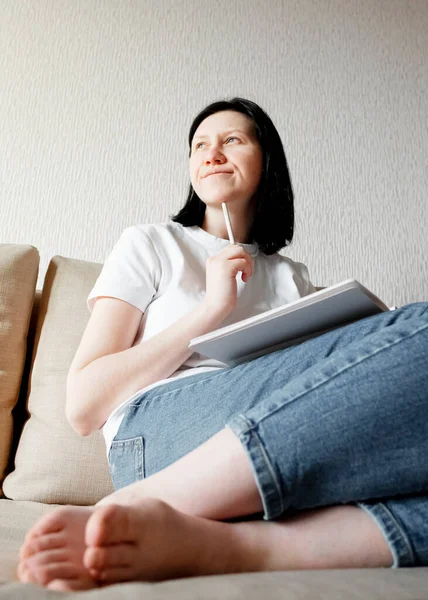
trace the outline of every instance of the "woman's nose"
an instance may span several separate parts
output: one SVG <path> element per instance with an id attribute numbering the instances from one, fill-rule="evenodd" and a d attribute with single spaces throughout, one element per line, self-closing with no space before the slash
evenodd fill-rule
<path id="1" fill-rule="evenodd" d="M 213 163 L 222 164 L 225 160 L 225 158 L 223 154 L 217 149 L 210 149 L 205 158 L 205 164 L 209 164 Z"/>

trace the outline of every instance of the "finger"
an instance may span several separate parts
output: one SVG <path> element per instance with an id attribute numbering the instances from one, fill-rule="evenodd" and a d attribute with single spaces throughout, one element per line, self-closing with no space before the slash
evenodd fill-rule
<path id="1" fill-rule="evenodd" d="M 254 269 L 254 260 L 252 256 L 248 253 L 240 246 L 237 247 L 241 250 L 239 251 L 233 255 L 233 258 L 242 258 L 246 260 L 249 266 L 250 272 L 249 276 L 250 278 L 252 274 Z"/>
<path id="2" fill-rule="evenodd" d="M 236 277 L 236 275 L 240 272 L 244 273 L 248 273 L 248 265 L 245 259 L 236 259 L 229 261 L 231 265 L 230 276 L 232 277 Z"/>
<path id="3" fill-rule="evenodd" d="M 220 261 L 221 264 L 225 259 L 228 263 L 233 259 L 241 259 L 247 261 L 250 270 L 248 277 L 251 277 L 253 271 L 254 265 L 254 261 L 253 257 L 249 254 L 240 246 L 235 244 L 231 244 L 231 245 L 225 248 L 219 253 L 215 255 L 210 256 L 207 260 L 207 267 L 208 269 L 208 264 L 213 262 L 216 263 Z M 241 271 L 244 269 L 240 269 Z"/>
<path id="4" fill-rule="evenodd" d="M 244 269 L 242 273 L 242 277 L 245 278 L 244 280 L 246 283 L 253 274 L 253 266 L 252 264 L 248 265 L 248 262 L 247 265 Z"/>
<path id="5" fill-rule="evenodd" d="M 246 259 L 236 259 L 232 261 L 234 266 L 233 276 L 234 276 L 240 271 L 242 272 L 242 276 L 244 280 L 244 274 L 247 282 L 250 277 L 251 277 L 253 272 L 253 268 L 251 264 L 250 265 Z"/>
<path id="6" fill-rule="evenodd" d="M 230 258 L 237 257 L 242 257 L 248 254 L 242 246 L 236 243 L 229 245 L 222 249 L 219 253 L 213 256 Z"/>

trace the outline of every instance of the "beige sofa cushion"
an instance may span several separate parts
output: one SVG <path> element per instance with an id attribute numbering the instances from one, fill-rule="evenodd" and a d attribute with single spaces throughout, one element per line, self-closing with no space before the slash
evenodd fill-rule
<path id="1" fill-rule="evenodd" d="M 0 491 L 8 463 L 13 431 L 12 411 L 19 397 L 22 373 L 24 369 L 27 345 L 27 337 L 37 280 L 40 259 L 38 250 L 34 246 L 13 244 L 0 244 Z"/>
<path id="2" fill-rule="evenodd" d="M 100 431 L 83 439 L 73 431 L 65 417 L 66 377 L 90 315 L 86 305 L 86 299 L 102 268 L 101 264 L 56 256 L 50 262 L 44 282 L 36 328 L 29 386 L 28 409 L 31 416 L 24 426 L 16 453 L 15 470 L 6 477 L 3 488 L 6 497 L 15 500 L 28 500 L 53 504 L 69 504 L 86 505 L 93 504 L 113 490 L 109 474 L 104 441 Z"/>

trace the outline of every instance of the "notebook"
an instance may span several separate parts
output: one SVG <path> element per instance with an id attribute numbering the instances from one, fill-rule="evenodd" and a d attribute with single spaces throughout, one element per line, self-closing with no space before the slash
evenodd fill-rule
<path id="1" fill-rule="evenodd" d="M 396 308 L 390 308 L 368 289 L 354 279 L 349 279 L 313 293 L 298 300 L 224 327 L 190 340 L 189 348 L 207 357 L 216 359 L 231 367 L 241 363 L 306 340 L 357 320 Z"/>

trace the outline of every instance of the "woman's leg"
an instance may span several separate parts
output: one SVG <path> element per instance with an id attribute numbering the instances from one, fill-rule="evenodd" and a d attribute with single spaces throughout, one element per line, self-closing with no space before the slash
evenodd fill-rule
<path id="1" fill-rule="evenodd" d="M 276 521 L 247 521 L 234 519 L 232 523 L 225 523 L 184 514 L 157 500 L 143 499 L 135 506 L 75 507 L 64 507 L 44 517 L 44 521 L 38 524 L 39 535 L 32 538 L 21 558 L 19 574 L 22 581 L 37 583 L 56 589 L 87 589 L 100 581 L 107 583 L 135 580 L 153 581 L 184 576 L 278 570 L 422 566 L 428 564 L 428 496 L 419 495 L 380 502 L 367 502 L 360 505 L 363 510 L 351 505 L 293 512 Z"/>
<path id="2" fill-rule="evenodd" d="M 299 509 L 423 491 L 428 488 L 428 475 L 424 467 L 428 446 L 428 433 L 425 415 L 428 399 L 428 303 L 416 303 L 391 312 L 372 317 L 233 369 L 192 378 L 192 382 L 178 381 L 148 393 L 126 416 L 113 445 L 111 457 L 113 479 L 117 482 L 119 473 L 127 482 L 136 481 L 139 469 L 149 478 L 140 486 L 143 494 L 157 478 L 172 496 L 176 491 L 190 500 L 197 496 L 202 508 L 205 500 L 210 506 L 215 492 L 215 505 L 222 511 L 232 497 L 232 513 L 217 515 L 204 512 L 202 516 L 225 518 L 243 515 L 242 504 L 250 503 L 247 515 L 257 501 L 250 471 L 256 483 L 266 519 L 275 518 L 291 507 Z M 228 457 L 229 447 L 233 449 L 232 435 L 220 430 L 225 421 L 239 440 L 244 451 L 234 450 L 233 458 Z M 135 441 L 142 451 L 136 453 Z M 218 486 L 226 478 L 227 485 Z M 223 451 L 223 444 L 231 445 Z"/>
<path id="3" fill-rule="evenodd" d="M 246 425 L 249 419 L 251 411 L 257 410 L 265 403 L 266 399 L 262 396 L 260 403 L 254 402 L 254 395 L 257 395 L 257 386 L 261 384 L 264 376 L 264 370 L 259 368 L 261 364 L 265 367 L 274 359 L 272 364 L 275 368 L 275 361 L 280 357 L 277 364 L 278 370 L 272 369 L 265 369 L 270 383 L 275 382 L 278 378 L 278 372 L 282 373 L 287 370 L 287 365 L 294 362 L 294 372 L 298 371 L 300 365 L 301 372 L 306 371 L 309 377 L 306 383 L 310 382 L 310 385 L 303 384 L 303 391 L 299 396 L 293 388 L 294 396 L 291 393 L 292 398 L 287 400 L 287 395 L 290 395 L 289 385 L 294 385 L 299 378 L 292 381 L 284 387 L 286 402 L 277 404 L 273 408 L 271 403 L 267 405 L 267 412 L 260 421 L 257 426 L 262 422 L 264 427 L 271 421 L 271 417 L 283 410 L 284 406 L 294 406 L 300 403 L 304 400 L 310 398 L 309 392 L 316 390 L 329 382 L 330 379 L 337 379 L 342 372 L 348 375 L 353 372 L 355 373 L 355 367 L 365 362 L 367 367 L 367 361 L 380 354 L 384 353 L 384 359 L 379 366 L 376 362 L 371 364 L 372 370 L 365 370 L 364 377 L 360 374 L 358 379 L 361 383 L 361 389 L 357 386 L 354 380 L 352 387 L 347 386 L 346 388 L 341 390 L 341 394 L 338 394 L 336 389 L 332 396 L 336 398 L 338 404 L 330 404 L 330 410 L 326 411 L 322 400 L 318 400 L 313 407 L 317 417 L 315 420 L 310 410 L 306 417 L 311 417 L 312 426 L 316 430 L 320 421 L 323 426 L 318 431 L 319 435 L 323 434 L 325 439 L 325 445 L 328 447 L 330 443 L 331 428 L 326 428 L 325 425 L 331 423 L 331 419 L 328 418 L 330 414 L 335 415 L 333 414 L 343 409 L 342 403 L 349 404 L 348 391 L 352 390 L 353 395 L 351 401 L 354 396 L 358 399 L 361 394 L 364 398 L 366 393 L 368 398 L 366 405 L 370 407 L 369 416 L 372 418 L 368 421 L 370 433 L 368 437 L 369 444 L 373 457 L 374 474 L 370 477 L 363 478 L 367 489 L 370 489 L 373 496 L 383 494 L 379 494 L 379 482 L 382 489 L 382 478 L 385 474 L 388 480 L 396 478 L 396 466 L 394 463 L 394 457 L 391 466 L 384 459 L 383 463 L 386 472 L 382 473 L 378 472 L 378 466 L 379 458 L 382 458 L 382 451 L 379 456 L 378 448 L 373 448 L 373 438 L 379 432 L 376 432 L 376 424 L 384 426 L 388 424 L 394 425 L 387 430 L 385 434 L 388 439 L 388 443 L 386 445 L 388 452 L 395 451 L 396 446 L 393 442 L 397 443 L 402 441 L 402 436 L 404 433 L 404 440 L 407 444 L 406 448 L 410 453 L 410 459 L 411 466 L 410 470 L 412 474 L 409 479 L 406 479 L 406 484 L 413 488 L 411 491 L 417 491 L 420 481 L 417 476 L 413 480 L 414 472 L 419 467 L 422 471 L 424 463 L 419 454 L 421 449 L 420 432 L 421 422 L 426 423 L 420 420 L 424 418 L 424 411 L 421 412 L 421 404 L 423 404 L 422 409 L 425 408 L 426 395 L 423 396 L 427 389 L 426 382 L 426 369 L 427 343 L 426 337 L 427 321 L 427 304 L 421 304 L 410 305 L 392 313 L 385 314 L 378 317 L 364 320 L 351 327 L 343 328 L 340 331 L 332 332 L 314 340 L 306 342 L 304 346 L 293 348 L 293 353 L 283 351 L 274 355 L 263 357 L 263 360 L 253 361 L 252 368 L 257 361 L 258 371 L 255 378 L 247 377 L 252 373 L 248 370 L 250 365 L 244 365 L 243 369 L 232 370 L 229 372 L 222 373 L 224 380 L 224 375 L 230 376 L 231 374 L 238 375 L 237 379 L 242 378 L 240 382 L 247 385 L 247 393 L 244 399 L 240 396 L 235 395 L 231 396 L 227 394 L 228 389 L 218 385 L 221 380 L 216 374 L 215 386 L 211 390 L 209 397 L 209 404 L 211 410 L 207 412 L 202 409 L 201 405 L 195 402 L 195 386 L 191 384 L 183 385 L 180 390 L 174 389 L 174 385 L 169 387 L 167 392 L 163 387 L 163 394 L 146 397 L 144 404 L 133 408 L 146 408 L 152 405 L 155 409 L 157 414 L 160 415 L 160 424 L 164 426 L 158 430 L 158 437 L 154 437 L 153 441 L 162 442 L 162 437 L 159 433 L 164 433 L 168 437 L 168 426 L 173 427 L 174 431 L 172 432 L 174 435 L 168 438 L 170 442 L 170 446 L 173 446 L 173 452 L 169 456 L 162 455 L 164 460 L 170 463 L 174 462 L 171 458 L 177 450 L 184 456 L 187 451 L 183 451 L 185 447 L 193 444 L 193 447 L 198 446 L 197 440 L 193 438 L 189 441 L 186 435 L 188 436 L 189 428 L 191 432 L 193 427 L 188 427 L 177 431 L 177 426 L 180 422 L 179 418 L 165 419 L 165 415 L 171 417 L 171 414 L 168 415 L 168 411 L 165 412 L 165 407 L 168 403 L 160 401 L 166 399 L 169 394 L 169 399 L 174 401 L 168 405 L 177 407 L 177 399 L 182 401 L 178 406 L 185 414 L 189 416 L 189 421 L 185 421 L 187 425 L 191 424 L 195 425 L 195 416 L 200 426 L 205 425 L 205 435 L 213 425 L 212 418 L 210 421 L 209 416 L 216 413 L 213 409 L 217 408 L 216 404 L 216 400 L 221 399 L 226 392 L 226 405 L 232 404 L 236 410 L 237 405 L 237 401 L 245 402 L 250 407 L 245 416 Z M 269 495 L 265 496 L 265 492 L 269 492 L 269 486 L 265 486 L 266 482 L 263 478 L 263 474 L 260 474 L 259 467 L 268 468 L 274 479 L 277 474 L 274 470 L 278 470 L 282 478 L 281 470 L 277 463 L 269 464 L 272 459 L 272 453 L 261 444 L 259 450 L 255 452 L 254 447 L 261 439 L 254 424 L 251 430 L 247 428 L 247 431 L 239 433 L 239 437 L 242 443 L 244 451 L 241 454 L 241 458 L 246 455 L 250 462 L 255 479 L 265 513 L 265 519 L 273 519 L 272 513 L 279 509 L 277 506 L 279 497 L 280 504 L 285 499 L 281 497 L 281 488 L 279 485 L 279 495 L 276 489 L 276 495 L 272 499 Z M 342 455 L 340 456 L 339 465 L 341 469 L 338 466 L 337 461 L 334 456 L 330 456 L 331 464 L 336 474 L 339 472 L 348 480 L 351 488 L 353 488 L 353 493 L 355 493 L 355 485 L 354 479 L 359 480 L 359 474 L 358 467 L 362 465 L 367 469 L 367 457 L 368 451 L 365 445 L 361 442 L 366 440 L 367 436 L 365 430 L 362 426 L 366 421 L 360 417 L 363 412 L 363 416 L 367 416 L 362 408 L 366 403 L 360 401 L 350 405 L 354 412 L 354 417 L 351 421 L 352 426 L 343 438 L 345 448 L 352 458 L 354 458 L 354 463 L 346 462 Z M 320 382 L 316 380 L 320 372 L 313 368 L 316 362 L 316 352 L 313 351 L 314 343 L 311 347 L 313 352 L 309 352 L 311 342 L 321 343 L 324 345 L 318 348 L 320 354 L 326 354 L 325 358 L 333 357 L 333 354 L 340 351 L 342 355 L 334 358 L 342 358 L 342 363 L 340 360 L 334 362 L 339 364 L 339 370 L 337 370 L 337 364 L 333 364 L 327 360 L 322 366 L 328 371 L 324 373 L 324 381 Z M 286 438 L 293 436 L 296 444 L 299 442 L 295 434 L 306 433 L 304 429 L 309 429 L 304 418 L 299 429 L 289 418 L 290 416 L 296 419 L 296 415 L 289 413 L 284 421 L 284 429 L 279 437 Z M 197 475 L 196 471 L 190 473 L 185 468 L 181 478 L 176 478 L 175 483 L 171 477 L 170 484 L 171 488 L 179 486 L 185 489 L 188 496 L 192 496 L 193 490 L 191 483 L 197 479 Z M 325 496 L 326 491 L 334 496 L 334 491 L 330 491 L 331 481 L 327 486 L 323 486 L 323 482 L 319 478 L 315 477 L 314 482 L 314 486 L 307 485 L 309 494 L 310 502 L 313 502 L 313 487 L 316 488 L 315 496 Z M 186 414 L 185 406 L 184 406 L 187 395 L 185 392 L 183 397 L 180 393 L 186 390 L 190 393 L 193 400 L 193 407 L 197 415 L 194 415 L 190 412 Z M 194 467 L 195 469 L 199 468 L 199 473 L 203 476 L 209 475 L 210 471 L 210 461 L 198 465 L 197 455 L 197 451 L 195 452 L 196 460 Z M 318 456 L 310 453 L 309 462 L 313 461 L 312 465 L 314 474 L 318 473 L 319 464 L 326 458 L 323 456 Z M 367 385 L 366 378 L 371 378 L 376 386 L 378 395 L 368 394 Z M 380 525 L 382 516 L 386 513 L 381 507 L 381 503 L 376 503 L 376 507 L 380 509 L 376 513 L 373 511 L 374 518 Z M 389 410 L 385 410 L 385 402 L 380 402 L 376 401 L 383 398 L 383 394 L 378 391 L 386 393 L 387 390 L 390 395 L 391 402 L 389 406 Z M 397 421 L 396 414 L 397 405 L 401 404 L 405 411 L 398 414 L 403 415 L 404 428 L 400 424 L 400 420 Z M 396 371 L 400 371 L 400 376 L 398 381 L 399 385 L 395 386 L 392 390 L 385 384 L 398 375 Z M 217 490 L 223 490 L 223 497 L 227 498 L 231 491 L 219 485 L 218 477 L 214 484 Z M 397 481 L 393 482 L 393 494 L 406 491 Z M 369 344 L 360 346 L 353 343 L 363 335 L 366 335 L 365 340 Z M 387 533 L 389 526 L 397 520 L 393 515 L 386 520 L 387 527 L 382 530 Z M 357 431 L 364 433 L 362 441 L 358 436 L 349 435 L 357 424 Z M 399 463 L 398 467 L 402 469 L 403 465 L 406 461 L 399 453 L 396 457 Z M 208 498 L 212 491 L 213 487 L 205 486 L 202 491 Z M 392 349 L 399 345 L 403 352 L 397 356 L 397 353 L 390 353 Z M 140 469 L 140 458 L 134 461 L 135 473 Z M 381 332 L 384 328 L 390 328 L 387 335 L 382 334 L 375 335 L 371 335 L 377 332 Z M 355 458 L 359 453 L 364 458 L 366 462 L 362 461 L 355 463 Z M 125 447 L 130 440 L 130 438 L 122 440 L 117 440 L 121 444 Z M 292 460 L 285 454 L 286 461 L 287 465 L 293 464 Z M 286 364 L 284 365 L 284 369 L 281 369 L 281 360 L 286 360 Z M 330 395 L 326 394 L 323 400 L 327 403 Z M 333 483 L 340 487 L 341 481 L 339 479 Z M 150 472 L 150 467 L 154 465 L 149 462 L 146 469 Z M 355 439 L 357 443 L 355 448 L 350 442 Z M 254 482 L 250 493 L 254 496 Z M 409 378 L 409 365 L 412 366 L 411 375 Z M 148 438 L 151 442 L 151 434 L 146 438 L 141 438 L 142 441 Z M 402 529 L 399 524 L 394 533 Z M 348 352 L 343 357 L 343 351 L 344 347 Z M 144 488 L 144 483 L 148 484 L 151 478 L 149 477 L 147 481 L 142 483 Z M 242 416 L 237 416 L 238 422 L 241 422 Z M 262 458 L 261 465 L 254 458 L 259 459 Z M 381 374 L 387 375 L 387 378 L 380 378 Z M 426 536 L 422 536 L 422 542 L 425 543 Z M 353 354 L 357 354 L 357 360 L 353 359 Z M 405 500 L 401 500 L 401 504 L 405 507 Z M 180 463 L 178 460 L 176 465 L 172 465 L 172 469 Z M 235 468 L 238 463 L 234 463 L 231 468 Z M 355 536 L 358 537 L 359 532 L 355 530 Z M 198 384 L 202 383 L 201 378 L 198 378 Z M 306 474 L 307 470 L 307 466 L 302 473 Z M 291 506 L 295 505 L 292 500 L 289 504 Z M 339 513 L 344 515 L 345 508 Z M 242 436 L 249 438 L 246 440 L 241 439 Z M 296 468 L 298 478 L 299 474 L 299 468 Z M 406 515 L 406 508 L 401 511 Z M 343 369 L 343 361 L 345 361 L 346 365 Z M 316 440 L 316 436 L 312 436 L 312 440 Z M 360 485 L 356 485 L 356 489 L 360 489 Z M 38 553 L 38 558 L 44 553 Z M 293 469 L 289 474 L 294 475 Z M 333 450 L 335 449 L 335 444 L 332 444 Z M 343 502 L 343 498 L 336 501 Z M 44 539 L 49 538 L 49 531 L 48 534 Z M 201 400 L 205 399 L 202 393 Z M 150 434 L 154 431 L 149 428 Z M 132 512 L 134 507 L 128 509 Z M 178 446 L 173 444 L 178 441 Z M 186 473 L 191 476 L 186 478 Z M 352 383 L 352 377 L 348 383 Z M 342 439 L 342 436 L 338 435 L 339 439 Z M 305 411 L 303 411 L 303 418 L 305 415 Z M 371 528 L 372 534 L 375 530 Z M 299 353 L 295 351 L 300 350 L 300 357 Z M 180 392 L 177 398 L 177 391 Z M 307 351 L 302 353 L 302 349 Z M 401 389 L 401 393 L 396 392 Z M 301 402 L 296 402 L 299 398 Z M 348 414 L 348 424 L 350 419 Z M 321 421 L 327 419 L 325 423 Z M 337 432 L 337 428 L 332 430 Z M 374 488 L 377 492 L 372 492 Z M 336 369 L 331 370 L 332 366 Z M 303 502 L 305 502 L 304 497 L 303 493 Z M 315 379 L 316 385 L 313 385 Z M 368 465 L 369 471 L 371 465 Z M 97 510 L 103 510 L 104 507 Z M 336 508 L 340 510 L 341 506 Z M 383 547 L 383 552 L 385 551 L 385 547 Z M 208 380 L 203 383 L 207 384 Z M 421 335 L 425 332 L 425 336 Z M 287 435 L 283 435 L 286 431 Z M 134 459 L 136 457 L 131 454 Z M 143 471 L 145 466 L 143 463 Z M 155 468 L 153 472 L 157 472 Z M 235 472 L 239 472 L 237 468 Z M 321 501 L 325 502 L 325 498 Z M 361 511 L 357 511 L 359 515 Z M 340 401 L 343 397 L 343 402 Z M 424 429 L 424 434 L 427 432 Z M 254 436 L 257 432 L 257 437 Z M 382 447 L 384 450 L 385 444 Z M 300 467 L 298 462 L 297 467 Z M 239 513 L 234 512 L 239 516 Z M 332 333 L 336 335 L 331 336 Z M 411 342 L 409 346 L 409 339 Z M 403 373 L 403 366 L 405 367 Z M 379 411 L 381 416 L 379 418 Z M 405 346 L 402 345 L 406 342 Z M 422 356 L 422 362 L 420 359 Z M 308 362 L 313 364 L 307 364 Z M 224 408 L 224 402 L 222 407 Z M 341 459 L 343 462 L 341 465 Z M 161 442 L 159 445 L 162 446 Z M 407 401 L 402 401 L 407 399 Z M 302 417 L 301 413 L 300 418 Z"/>
<path id="4" fill-rule="evenodd" d="M 360 505 L 364 510 L 351 505 L 330 507 L 291 513 L 276 521 L 251 520 L 225 523 L 184 514 L 157 500 L 144 499 L 134 506 L 120 506 L 98 507 L 95 511 L 88 507 L 64 507 L 47 516 L 38 529 L 49 526 L 47 535 L 35 536 L 28 546 L 26 558 L 21 561 L 19 574 L 23 581 L 38 583 L 58 589 L 86 589 L 101 581 L 105 583 L 134 580 L 154 581 L 176 577 L 225 573 L 280 570 L 423 566 L 428 564 L 428 496 L 419 495 L 380 502 L 367 502 Z"/>
<path id="5" fill-rule="evenodd" d="M 354 506 L 330 507 L 309 511 L 273 522 L 261 520 L 227 523 L 186 515 L 157 500 L 146 499 L 134 506 L 115 505 L 100 507 L 93 511 L 88 507 L 64 507 L 45 517 L 39 528 L 50 526 L 49 534 L 36 536 L 28 546 L 26 556 L 22 556 L 18 571 L 21 581 L 40 584 L 56 590 L 80 590 L 121 581 L 156 581 L 179 577 L 246 572 L 306 569 L 390 567 L 393 562 L 393 554 L 380 530 L 369 516 Z"/>
<path id="6" fill-rule="evenodd" d="M 319 362 L 271 396 L 268 400 L 232 418 L 228 425 L 239 438 L 250 460 L 263 503 L 266 520 L 280 515 L 290 507 L 300 509 L 428 491 L 428 472 L 426 458 L 428 451 L 428 421 L 425 416 L 428 405 L 428 303 L 420 303 L 404 307 L 402 314 L 408 313 L 408 319 L 398 319 L 392 324 L 353 342 L 342 350 Z"/>

